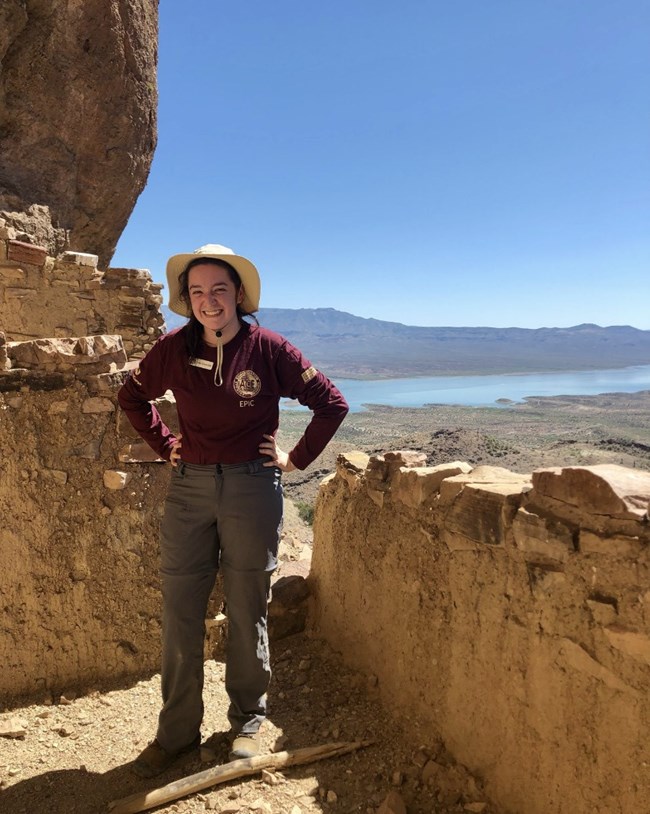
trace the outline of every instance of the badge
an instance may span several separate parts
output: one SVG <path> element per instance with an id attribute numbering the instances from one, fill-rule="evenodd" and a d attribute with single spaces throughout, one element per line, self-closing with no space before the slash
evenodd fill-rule
<path id="1" fill-rule="evenodd" d="M 261 389 L 261 381 L 258 375 L 253 370 L 245 370 L 240 372 L 236 375 L 233 383 L 233 387 L 236 393 L 243 399 L 251 399 L 257 395 Z"/>
<path id="2" fill-rule="evenodd" d="M 190 360 L 190 365 L 201 368 L 201 369 L 210 370 L 213 368 L 214 363 L 208 360 L 197 358 Z"/>

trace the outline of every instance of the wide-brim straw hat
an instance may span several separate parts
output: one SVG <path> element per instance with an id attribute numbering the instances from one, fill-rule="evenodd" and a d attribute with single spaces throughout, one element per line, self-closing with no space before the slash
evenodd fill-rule
<path id="1" fill-rule="evenodd" d="M 209 258 L 222 260 L 230 264 L 239 274 L 244 290 L 245 295 L 240 305 L 244 313 L 252 313 L 258 310 L 261 284 L 258 272 L 254 264 L 245 257 L 235 254 L 231 248 L 218 244 L 207 244 L 190 253 L 177 254 L 169 258 L 166 268 L 169 294 L 169 308 L 176 313 L 187 318 L 191 315 L 191 311 L 179 296 L 180 290 L 179 277 L 192 261 L 202 258 Z"/>

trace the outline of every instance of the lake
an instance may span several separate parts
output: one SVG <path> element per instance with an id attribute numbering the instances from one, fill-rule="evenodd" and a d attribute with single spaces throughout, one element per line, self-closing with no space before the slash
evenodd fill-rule
<path id="1" fill-rule="evenodd" d="M 375 380 L 335 379 L 334 381 L 346 398 L 352 412 L 360 412 L 365 404 L 377 404 L 399 407 L 421 407 L 427 404 L 450 404 L 468 406 L 491 406 L 497 408 L 507 406 L 497 403 L 497 399 L 507 399 L 513 402 L 521 402 L 528 396 L 590 395 L 615 392 L 636 392 L 650 389 L 650 365 L 608 370 L 476 376 L 444 376 Z M 281 407 L 304 409 L 293 403 L 283 403 Z"/>

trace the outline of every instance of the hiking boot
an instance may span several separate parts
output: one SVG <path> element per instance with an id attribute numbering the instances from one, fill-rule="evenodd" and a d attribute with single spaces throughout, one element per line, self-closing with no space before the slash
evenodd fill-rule
<path id="1" fill-rule="evenodd" d="M 233 760 L 256 757 L 260 751 L 260 738 L 259 733 L 252 733 L 250 734 L 239 734 L 233 741 L 229 757 L 231 761 Z"/>
<path id="2" fill-rule="evenodd" d="M 162 747 L 155 738 L 132 763 L 132 771 L 139 776 L 145 778 L 150 778 L 159 775 L 167 769 L 179 758 L 197 749 L 200 744 L 200 735 L 195 740 L 187 746 L 175 752 L 169 752 Z"/>

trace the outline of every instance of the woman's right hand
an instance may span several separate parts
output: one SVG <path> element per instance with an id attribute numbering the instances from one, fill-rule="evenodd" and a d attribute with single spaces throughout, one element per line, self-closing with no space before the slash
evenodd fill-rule
<path id="1" fill-rule="evenodd" d="M 172 446 L 170 456 L 170 461 L 171 465 L 175 468 L 180 460 L 181 459 L 180 450 L 182 446 L 181 439 L 182 441 L 182 435 L 179 435 L 176 440 Z"/>

